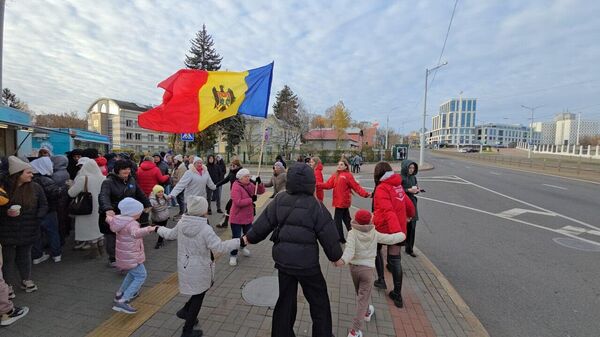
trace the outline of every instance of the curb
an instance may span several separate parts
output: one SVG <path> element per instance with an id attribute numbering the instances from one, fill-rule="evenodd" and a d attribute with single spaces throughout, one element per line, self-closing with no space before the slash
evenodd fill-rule
<path id="1" fill-rule="evenodd" d="M 490 337 L 490 335 L 482 324 L 456 290 L 450 283 L 448 280 L 441 272 L 426 256 L 422 251 L 415 247 L 414 249 L 419 252 L 417 259 L 421 262 L 423 266 L 431 272 L 438 280 L 467 322 L 474 330 L 474 335 L 471 337 Z"/>

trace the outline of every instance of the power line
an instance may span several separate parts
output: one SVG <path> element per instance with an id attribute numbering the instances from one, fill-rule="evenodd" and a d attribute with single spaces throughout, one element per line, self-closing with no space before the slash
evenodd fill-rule
<path id="1" fill-rule="evenodd" d="M 437 64 L 440 64 L 443 54 L 444 53 L 448 38 L 451 27 L 457 6 L 459 0 L 455 0 L 455 2 L 451 16 L 451 17 L 447 30 L 443 45 Z M 429 86 L 430 89 L 432 85 L 435 80 L 436 76 L 438 70 L 435 70 Z"/>

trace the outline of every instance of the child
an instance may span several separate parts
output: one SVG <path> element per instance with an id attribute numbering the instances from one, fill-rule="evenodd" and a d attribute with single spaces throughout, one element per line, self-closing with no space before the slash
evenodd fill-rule
<path id="1" fill-rule="evenodd" d="M 152 206 L 151 214 L 152 216 L 152 220 L 155 226 L 166 226 L 169 219 L 169 202 L 170 196 L 166 196 L 164 193 L 164 187 L 160 185 L 155 185 L 152 190 L 152 194 L 151 194 L 149 199 Z M 163 238 L 159 236 L 156 244 L 154 248 L 158 249 L 163 246 Z"/>
<path id="2" fill-rule="evenodd" d="M 369 322 L 374 312 L 374 307 L 369 304 L 370 295 L 373 283 L 373 273 L 375 265 L 375 259 L 378 243 L 390 245 L 404 241 L 406 237 L 405 233 L 401 232 L 393 234 L 383 234 L 376 231 L 374 225 L 371 224 L 371 213 L 366 210 L 362 209 L 356 212 L 352 225 L 353 230 L 349 231 L 347 241 L 344 252 L 341 259 L 344 264 L 349 264 L 349 268 L 357 296 L 357 301 L 356 314 L 353 320 L 353 326 L 347 337 L 363 337 L 362 331 L 363 321 Z"/>
<path id="3" fill-rule="evenodd" d="M 168 240 L 178 239 L 178 276 L 180 294 L 191 295 L 185 306 L 176 313 L 177 317 L 185 320 L 182 337 L 202 336 L 202 330 L 193 330 L 193 326 L 198 324 L 197 317 L 202 305 L 205 294 L 214 282 L 215 265 L 213 256 L 218 256 L 226 253 L 241 246 L 241 240 L 238 238 L 225 241 L 221 241 L 207 221 L 208 203 L 204 197 L 194 196 L 187 199 L 187 214 L 183 215 L 181 219 L 174 228 L 158 227 L 158 234 Z"/>
<path id="4" fill-rule="evenodd" d="M 138 296 L 139 291 L 147 276 L 144 264 L 145 258 L 143 241 L 143 237 L 154 231 L 156 227 L 152 226 L 141 228 L 137 221 L 140 217 L 144 209 L 143 204 L 132 198 L 128 197 L 120 201 L 118 205 L 121 214 L 114 216 L 107 216 L 106 221 L 109 225 L 111 230 L 116 233 L 116 267 L 121 270 L 128 270 L 127 274 L 123 282 L 114 299 L 114 305 L 111 309 L 128 314 L 134 314 L 138 311 L 129 304 L 131 300 Z"/>

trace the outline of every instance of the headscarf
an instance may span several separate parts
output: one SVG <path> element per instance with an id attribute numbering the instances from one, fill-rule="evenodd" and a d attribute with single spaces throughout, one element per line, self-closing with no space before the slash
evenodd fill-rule
<path id="1" fill-rule="evenodd" d="M 38 173 L 45 176 L 52 176 L 53 172 L 53 165 L 51 160 L 50 157 L 41 157 L 34 160 L 30 163 L 32 167 L 32 169 L 34 173 Z"/>

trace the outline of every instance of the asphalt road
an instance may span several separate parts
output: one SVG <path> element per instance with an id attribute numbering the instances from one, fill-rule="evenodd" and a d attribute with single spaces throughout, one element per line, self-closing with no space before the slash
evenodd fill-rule
<path id="1" fill-rule="evenodd" d="M 600 184 L 522 172 L 503 168 L 491 167 L 454 159 L 433 156 L 426 158 L 436 169 L 418 174 L 420 186 L 426 190 L 419 200 L 420 220 L 417 225 L 416 244 L 449 280 L 492 336 L 571 336 L 600 336 Z M 371 174 L 358 174 L 357 177 L 364 187 L 373 187 Z M 354 196 L 353 206 L 370 209 L 370 200 Z"/>

